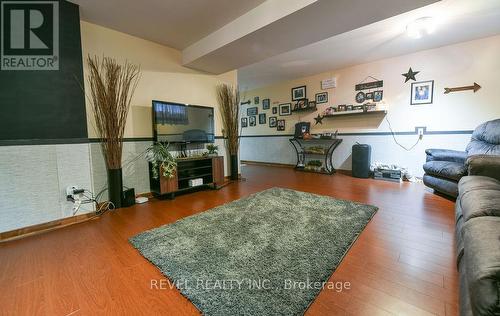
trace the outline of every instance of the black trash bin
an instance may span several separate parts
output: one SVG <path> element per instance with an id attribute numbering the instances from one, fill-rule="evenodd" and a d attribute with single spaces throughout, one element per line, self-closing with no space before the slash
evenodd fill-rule
<path id="1" fill-rule="evenodd" d="M 371 151 L 371 146 L 367 144 L 356 144 L 352 146 L 352 176 L 359 178 L 370 178 Z"/>

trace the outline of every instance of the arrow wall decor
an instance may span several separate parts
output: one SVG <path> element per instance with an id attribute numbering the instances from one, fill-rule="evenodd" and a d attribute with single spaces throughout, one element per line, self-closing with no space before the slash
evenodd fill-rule
<path id="1" fill-rule="evenodd" d="M 481 87 L 480 85 L 474 82 L 474 85 L 469 86 L 465 86 L 452 88 L 444 88 L 445 90 L 444 94 L 447 94 L 451 92 L 456 92 L 469 90 L 473 90 L 475 94 Z"/>

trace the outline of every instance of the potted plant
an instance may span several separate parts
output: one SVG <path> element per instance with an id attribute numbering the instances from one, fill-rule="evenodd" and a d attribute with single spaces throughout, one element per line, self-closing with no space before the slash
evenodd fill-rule
<path id="1" fill-rule="evenodd" d="M 206 148 L 208 151 L 208 155 L 211 156 L 217 156 L 218 154 L 218 146 L 214 144 L 208 144 L 206 147 Z"/>
<path id="2" fill-rule="evenodd" d="M 230 176 L 231 180 L 238 180 L 238 163 L 239 137 L 239 118 L 240 96 L 238 88 L 227 84 L 219 84 L 216 89 L 218 101 L 219 104 L 223 128 L 223 134 L 228 152 L 230 157 Z"/>
<path id="3" fill-rule="evenodd" d="M 168 150 L 168 144 L 164 146 L 161 142 L 156 142 L 146 149 L 145 156 L 146 160 L 152 164 L 152 171 L 154 180 L 159 178 L 159 170 L 161 170 L 161 175 L 167 178 L 172 178 L 175 174 L 177 164 L 175 159 Z"/>
<path id="4" fill-rule="evenodd" d="M 140 74 L 140 67 L 126 62 L 122 65 L 112 58 L 106 57 L 100 58 L 96 56 L 91 58 L 90 54 L 87 58 L 87 63 L 89 70 L 87 78 L 90 91 L 90 103 L 94 114 L 95 128 L 101 144 L 107 169 L 108 191 L 109 199 L 113 204 L 115 208 L 121 208 L 123 182 L 122 177 L 122 154 L 124 131 L 132 97 L 139 80 Z"/>

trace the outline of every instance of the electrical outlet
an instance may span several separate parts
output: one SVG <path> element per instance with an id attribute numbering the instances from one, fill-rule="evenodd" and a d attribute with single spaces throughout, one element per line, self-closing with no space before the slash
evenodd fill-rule
<path id="1" fill-rule="evenodd" d="M 419 139 L 422 139 L 426 131 L 426 127 L 415 127 L 415 130 L 419 137 Z"/>

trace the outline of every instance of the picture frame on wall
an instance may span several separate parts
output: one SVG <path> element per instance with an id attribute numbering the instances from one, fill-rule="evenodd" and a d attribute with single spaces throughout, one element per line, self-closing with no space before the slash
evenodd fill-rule
<path id="1" fill-rule="evenodd" d="M 433 98 L 434 80 L 429 80 L 427 81 L 415 82 L 411 84 L 411 97 L 410 104 L 413 105 L 433 104 Z"/>
<path id="2" fill-rule="evenodd" d="M 373 98 L 373 92 L 369 92 L 365 94 L 365 99 L 368 100 L 372 100 Z"/>
<path id="3" fill-rule="evenodd" d="M 257 95 L 255 98 L 254 96 L 254 104 L 257 104 L 255 105 L 259 104 L 260 99 L 259 98 Z"/>
<path id="4" fill-rule="evenodd" d="M 270 100 L 268 97 L 267 99 L 263 99 L 262 102 L 262 106 L 263 110 L 268 110 L 270 107 Z"/>
<path id="5" fill-rule="evenodd" d="M 247 108 L 247 116 L 254 116 L 258 115 L 258 107 L 250 107 L 252 108 Z"/>
<path id="6" fill-rule="evenodd" d="M 249 126 L 256 126 L 256 116 L 250 116 L 249 119 Z"/>
<path id="7" fill-rule="evenodd" d="M 317 93 L 315 96 L 315 100 L 316 104 L 327 103 L 328 101 L 328 92 L 320 92 L 322 93 Z"/>
<path id="8" fill-rule="evenodd" d="M 241 127 L 244 128 L 248 127 L 248 118 L 244 117 L 242 118 L 241 119 Z"/>
<path id="9" fill-rule="evenodd" d="M 278 107 L 272 107 L 272 114 L 278 114 Z"/>
<path id="10" fill-rule="evenodd" d="M 265 113 L 261 113 L 260 115 L 259 113 L 259 124 L 266 124 L 266 115 Z"/>
<path id="11" fill-rule="evenodd" d="M 308 99 L 300 99 L 299 101 L 298 99 L 294 107 L 294 110 L 298 110 L 307 108 L 309 103 Z"/>
<path id="12" fill-rule="evenodd" d="M 286 116 L 291 115 L 291 103 L 288 103 L 284 104 L 280 104 L 279 107 L 279 115 L 282 116 Z"/>
<path id="13" fill-rule="evenodd" d="M 269 117 L 269 127 L 272 128 L 276 128 L 277 126 L 277 117 L 275 116 L 271 117 Z"/>
<path id="14" fill-rule="evenodd" d="M 383 98 L 383 92 L 382 90 L 378 90 L 373 92 L 373 101 L 376 102 L 381 102 Z"/>
<path id="15" fill-rule="evenodd" d="M 297 101 L 297 100 L 306 98 L 306 86 L 300 86 L 291 89 L 292 99 L 292 101 Z"/>
<path id="16" fill-rule="evenodd" d="M 277 120 L 277 130 L 280 131 L 285 131 L 285 120 Z"/>

